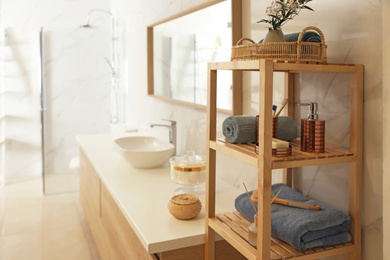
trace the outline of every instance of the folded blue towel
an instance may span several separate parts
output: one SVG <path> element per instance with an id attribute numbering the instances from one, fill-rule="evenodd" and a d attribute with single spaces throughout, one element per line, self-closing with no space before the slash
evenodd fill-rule
<path id="1" fill-rule="evenodd" d="M 230 143 L 252 143 L 256 142 L 256 116 L 230 116 L 225 119 L 222 126 L 223 134 L 225 136 L 225 140 Z"/>
<path id="2" fill-rule="evenodd" d="M 311 31 L 307 31 L 303 34 L 302 41 L 303 42 L 311 42 L 320 43 L 321 41 L 321 37 L 317 32 Z M 286 42 L 294 42 L 298 41 L 298 40 L 300 33 L 292 33 L 290 34 L 285 34 Z M 258 43 L 262 43 L 264 39 L 263 39 Z"/>
<path id="3" fill-rule="evenodd" d="M 271 223 L 272 235 L 273 236 L 289 244 L 299 250 L 305 250 L 311 248 L 322 246 L 327 246 L 350 242 L 352 237 L 348 231 L 351 219 L 348 215 L 340 211 L 305 197 L 284 184 L 274 184 L 272 187 L 272 194 L 276 195 L 283 186 L 284 188 L 278 196 L 278 198 L 286 199 L 320 205 L 321 211 L 315 211 L 276 204 L 272 205 Z M 255 212 L 246 193 L 237 197 L 235 201 L 235 206 L 238 211 L 251 221 L 253 222 Z"/>

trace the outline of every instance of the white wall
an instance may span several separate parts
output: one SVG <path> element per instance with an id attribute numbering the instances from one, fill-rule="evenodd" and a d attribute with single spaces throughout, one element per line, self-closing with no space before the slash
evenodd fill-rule
<path id="1" fill-rule="evenodd" d="M 85 0 L 77 1 L 59 0 L 55 1 L 45 0 L 1 0 L 0 5 L 0 27 L 6 30 L 8 37 L 8 44 L 2 48 L 4 58 L 2 62 L 2 82 L 4 86 L 5 93 L 3 94 L 5 101 L 4 107 L 6 116 L 3 120 L 5 124 L 5 136 L 7 140 L 6 145 L 4 170 L 7 177 L 15 177 L 25 175 L 38 175 L 42 174 L 41 165 L 40 106 L 40 74 L 39 51 L 39 35 L 40 27 L 52 27 L 77 28 L 86 22 L 86 16 L 90 9 L 97 8 L 110 10 L 110 0 Z"/>
<path id="2" fill-rule="evenodd" d="M 324 32 L 328 46 L 329 62 L 361 63 L 365 65 L 364 161 L 363 208 L 363 259 L 382 259 L 382 87 L 381 4 L 381 0 L 312 1 L 311 6 L 315 9 L 315 13 L 305 12 L 285 26 L 286 33 L 298 31 L 309 25 L 317 26 Z M 186 1 L 162 1 L 144 0 L 140 1 L 112 0 L 112 10 L 119 19 L 119 26 L 122 33 L 122 49 L 126 51 L 122 63 L 128 62 L 128 69 L 121 73 L 128 73 L 129 82 L 128 109 L 128 122 L 145 131 L 154 131 L 163 138 L 167 138 L 167 133 L 162 129 L 149 129 L 148 124 L 161 118 L 178 120 L 178 154 L 183 153 L 191 148 L 198 153 L 205 153 L 206 125 L 206 115 L 205 111 L 168 103 L 147 96 L 146 49 L 146 27 L 163 18 L 198 4 L 196 0 Z M 320 105 L 320 115 L 327 120 L 327 140 L 332 143 L 348 144 L 348 119 L 349 99 L 347 95 L 349 78 L 338 75 L 314 75 L 299 77 L 298 88 L 303 95 L 297 95 L 297 101 L 318 101 Z M 345 164 L 311 168 L 296 172 L 296 187 L 305 194 L 344 210 L 348 208 L 348 168 Z M 235 160 L 219 155 L 218 159 L 225 167 L 219 170 L 219 175 L 236 186 L 241 186 L 243 180 L 252 187 L 256 184 L 256 170 L 246 166 Z M 254 23 L 264 17 L 264 1 L 251 1 L 252 12 L 247 11 L 244 15 L 246 20 L 251 15 L 252 33 L 263 30 L 264 26 Z M 258 105 L 252 95 L 256 97 L 256 83 L 245 87 L 244 100 L 246 114 L 256 114 L 255 109 Z M 260 41 L 264 34 L 259 32 L 259 35 L 246 35 Z M 345 255 L 331 259 L 346 259 Z M 225 116 L 219 116 L 220 124 Z M 275 97 L 281 97 L 278 92 Z"/>

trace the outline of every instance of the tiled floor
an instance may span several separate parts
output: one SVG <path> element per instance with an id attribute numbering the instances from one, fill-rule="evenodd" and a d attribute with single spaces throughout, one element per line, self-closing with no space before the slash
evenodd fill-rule
<path id="1" fill-rule="evenodd" d="M 79 200 L 79 193 L 73 193 L 43 196 L 42 191 L 42 178 L 31 178 L 27 180 L 21 180 L 10 183 L 3 187 L 0 185 L 0 260 L 96 260 L 100 259 L 99 255 L 92 237 Z"/>

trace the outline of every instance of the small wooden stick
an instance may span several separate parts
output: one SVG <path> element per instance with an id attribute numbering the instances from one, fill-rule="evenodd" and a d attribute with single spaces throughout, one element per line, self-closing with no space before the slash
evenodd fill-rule
<path id="1" fill-rule="evenodd" d="M 256 192 L 255 190 L 250 198 L 251 202 L 258 203 L 258 192 L 256 189 Z M 274 201 L 283 189 L 285 187 L 282 187 L 276 195 L 276 196 L 273 197 L 271 201 L 271 204 L 275 202 Z"/>
<path id="2" fill-rule="evenodd" d="M 282 104 L 282 106 L 278 112 L 276 113 L 275 117 L 278 117 L 279 115 L 287 104 L 288 103 L 288 99 L 285 99 Z"/>
<path id="3" fill-rule="evenodd" d="M 285 187 L 283 186 L 272 200 L 271 203 L 272 204 L 277 197 L 283 189 Z"/>
<path id="4" fill-rule="evenodd" d="M 256 213 L 257 215 L 258 213 L 253 202 L 252 203 L 251 198 L 244 182 L 243 185 L 245 189 L 251 203 Z"/>

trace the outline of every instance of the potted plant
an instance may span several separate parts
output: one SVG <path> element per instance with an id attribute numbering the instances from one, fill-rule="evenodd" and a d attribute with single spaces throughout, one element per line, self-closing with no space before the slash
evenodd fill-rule
<path id="1" fill-rule="evenodd" d="M 269 42 L 286 42 L 285 38 L 281 28 L 286 23 L 291 20 L 300 13 L 301 9 L 306 9 L 311 11 L 315 11 L 306 4 L 313 0 L 278 0 L 280 1 L 273 0 L 270 7 L 269 5 L 266 10 L 266 14 L 268 15 L 268 19 L 263 19 L 257 22 L 260 23 L 269 23 L 269 30 L 264 40 L 264 43 Z"/>

